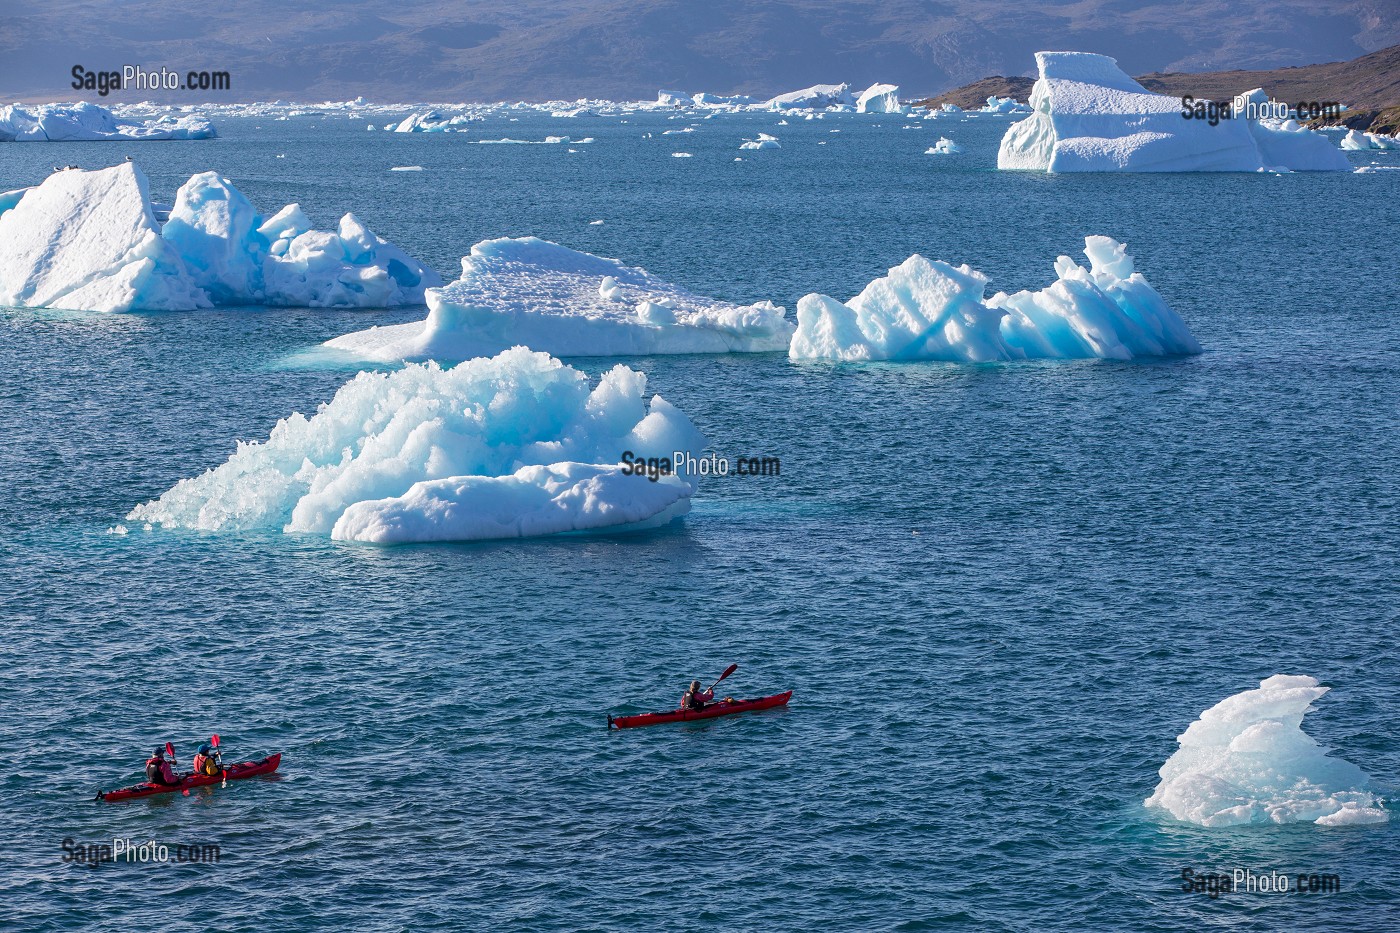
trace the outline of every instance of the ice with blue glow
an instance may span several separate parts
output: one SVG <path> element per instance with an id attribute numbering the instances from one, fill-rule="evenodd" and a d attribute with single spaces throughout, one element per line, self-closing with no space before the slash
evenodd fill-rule
<path id="1" fill-rule="evenodd" d="M 1303 717 L 1328 689 L 1312 677 L 1277 674 L 1261 681 L 1259 687 L 1229 697 L 1207 710 L 1178 737 L 1179 748 L 1160 769 L 1161 780 L 1144 805 L 1167 812 L 1176 819 L 1210 828 L 1243 824 L 1309 822 L 1329 826 L 1388 822 L 1389 814 L 1369 788 L 1369 777 L 1356 765 L 1333 757 L 1301 729 Z"/>
<path id="2" fill-rule="evenodd" d="M 214 305 L 237 306 L 377 307 L 421 303 L 426 288 L 442 283 L 437 274 L 367 229 L 353 214 L 345 214 L 335 232 L 317 231 L 295 203 L 267 219 L 226 179 L 210 171 L 193 176 L 180 189 L 163 227 L 158 221 L 145 175 L 131 162 L 95 171 L 70 170 L 53 173 L 39 185 L 4 197 L 12 206 L 0 213 L 0 305 L 105 312 L 190 310 Z"/>
<path id="3" fill-rule="evenodd" d="M 1045 289 L 984 297 L 988 278 L 966 265 L 956 267 L 914 255 L 845 304 L 826 295 L 809 294 L 798 301 L 797 328 L 788 353 L 794 359 L 986 362 L 1029 359 L 1133 358 L 1195 354 L 1202 351 L 1187 326 L 1138 271 L 1124 245 L 1107 236 L 1086 237 L 1087 270 L 1065 255 L 1056 260 L 1057 281 Z"/>
<path id="4" fill-rule="evenodd" d="M 573 532 L 617 532 L 659 527 L 686 513 L 698 480 L 679 462 L 671 473 L 654 478 L 629 473 L 624 456 L 670 458 L 679 450 L 698 458 L 707 442 L 684 413 L 658 395 L 645 400 L 646 376 L 619 364 L 590 389 L 588 376 L 544 354 L 519 347 L 444 369 L 435 363 L 412 364 L 391 373 L 361 372 L 309 418 L 297 412 L 277 423 L 266 442 L 241 443 L 224 464 L 180 483 L 159 497 L 132 510 L 127 519 L 165 528 L 217 532 L 267 532 L 304 533 L 378 544 L 527 537 Z"/>
<path id="5" fill-rule="evenodd" d="M 786 351 L 793 329 L 782 308 L 765 301 L 746 306 L 704 297 L 615 260 L 577 251 L 535 237 L 490 239 L 476 244 L 462 261 L 462 278 L 446 286 L 427 290 L 428 317 L 422 322 L 371 328 L 333 339 L 325 345 L 363 360 L 383 362 L 435 359 L 441 361 L 470 359 L 519 345 L 561 356 L 607 356 L 691 353 L 765 352 Z"/>

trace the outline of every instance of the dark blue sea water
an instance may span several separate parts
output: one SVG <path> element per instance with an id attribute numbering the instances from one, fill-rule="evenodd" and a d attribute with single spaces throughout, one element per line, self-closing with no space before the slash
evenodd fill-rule
<path id="1" fill-rule="evenodd" d="M 1202 357 L 1142 363 L 796 366 L 780 355 L 628 359 L 708 434 L 720 454 L 780 456 L 781 477 L 710 481 L 682 524 L 643 535 L 383 549 L 286 536 L 107 535 L 128 510 L 330 396 L 349 374 L 291 364 L 298 352 L 351 329 L 421 318 L 422 309 L 358 312 L 278 310 L 106 316 L 0 310 L 0 787 L 5 797 L 0 929 L 122 931 L 205 915 L 217 929 L 833 930 L 1389 930 L 1400 926 L 1397 824 L 1326 829 L 1308 824 L 1211 830 L 1167 822 L 1141 807 L 1178 735 L 1202 710 L 1274 673 L 1312 674 L 1333 687 L 1304 726 L 1391 795 L 1398 789 L 1400 458 L 1400 174 L 1034 176 L 993 171 L 1004 118 L 971 118 L 907 130 L 900 118 L 851 117 L 774 127 L 774 116 L 718 117 L 679 137 L 662 115 L 566 120 L 524 114 L 450 136 L 388 135 L 345 118 L 222 119 L 216 142 L 0 146 L 0 190 L 38 182 L 54 163 L 100 167 L 134 154 L 164 201 L 191 172 L 218 169 L 268 213 L 295 200 L 323 227 L 347 211 L 454 279 L 458 258 L 482 237 L 533 234 L 636 264 L 707 295 L 788 305 L 810 290 L 846 297 L 913 252 L 979 267 L 1001 288 L 1042 287 L 1087 233 L 1117 236 L 1207 349 Z M 119 805 L 92 802 L 95 791 L 134 782 L 151 745 L 171 739 L 184 759 L 212 731 L 239 758 L 284 752 L 279 777 Z M 734 660 L 733 695 L 796 690 L 789 710 L 697 724 L 609 734 L 605 714 L 671 707 L 691 676 L 712 677 Z M 1179 890 L 1181 869 L 1338 873 L 1341 894 L 1208 897 Z M 218 844 L 218 865 L 66 865 L 64 840 Z M 476 146 L 469 139 L 595 136 L 584 146 Z M 739 140 L 763 130 L 780 136 L 782 150 L 739 153 Z M 923 156 L 941 133 L 968 149 L 961 157 Z M 1400 165 L 1400 153 L 1359 153 L 1354 162 Z M 612 361 L 573 361 L 595 376 Z"/>

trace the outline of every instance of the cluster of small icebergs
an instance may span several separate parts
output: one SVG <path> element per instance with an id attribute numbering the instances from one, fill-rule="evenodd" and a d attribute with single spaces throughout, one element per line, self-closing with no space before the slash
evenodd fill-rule
<path id="1" fill-rule="evenodd" d="M 120 118 L 105 108 L 89 103 L 82 102 L 70 104 L 48 104 L 28 106 L 16 104 L 0 108 L 0 142 L 190 140 L 217 137 L 213 124 L 202 115 L 192 113 L 178 116 L 162 111 L 148 119 Z"/>

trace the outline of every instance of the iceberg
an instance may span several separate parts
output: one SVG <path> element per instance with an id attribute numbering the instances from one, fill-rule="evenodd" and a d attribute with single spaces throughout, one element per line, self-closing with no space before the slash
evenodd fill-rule
<path id="1" fill-rule="evenodd" d="M 1211 121 L 1184 117 L 1181 99 L 1151 93 L 1119 69 L 1115 60 L 1103 55 L 1074 52 L 1038 52 L 1036 58 L 1040 74 L 1030 97 L 1031 116 L 1010 126 L 999 145 L 998 169 L 1061 172 L 1257 171 L 1274 170 L 1350 171 L 1350 164 L 1324 135 L 1281 120 L 1249 119 L 1246 113 Z M 1249 106 L 1267 103 L 1267 96 L 1258 90 L 1244 96 Z"/>
<path id="2" fill-rule="evenodd" d="M 217 134 L 211 122 L 201 116 L 192 114 L 176 117 L 165 115 L 146 121 L 119 119 L 110 110 L 87 102 L 71 104 L 47 104 L 28 107 L 16 104 L 0 108 L 0 141 L 88 141 L 111 140 L 131 141 L 150 140 L 188 140 L 214 138 Z"/>
<path id="3" fill-rule="evenodd" d="M 759 133 L 757 137 L 753 139 L 745 139 L 741 144 L 739 148 L 742 150 L 768 150 L 781 148 L 780 144 L 777 138 L 769 134 L 763 133 Z"/>
<path id="4" fill-rule="evenodd" d="M 936 154 L 941 155 L 962 153 L 962 148 L 951 140 L 945 137 L 940 137 L 935 145 L 926 150 L 925 154 Z"/>
<path id="5" fill-rule="evenodd" d="M 876 83 L 867 88 L 859 97 L 856 102 L 856 108 L 858 113 L 903 113 L 904 109 L 898 99 L 899 86 Z"/>
<path id="6" fill-rule="evenodd" d="M 415 112 L 392 127 L 391 131 L 401 133 L 425 133 L 454 131 L 458 127 L 483 118 L 473 115 L 459 115 L 449 118 L 434 110 L 423 112 Z"/>
<path id="7" fill-rule="evenodd" d="M 189 310 L 219 305 L 261 305 L 319 307 L 379 307 L 422 303 L 425 288 L 441 284 L 441 277 L 367 229 L 353 214 L 345 214 L 336 233 L 315 230 L 297 205 L 289 205 L 266 221 L 228 180 L 212 172 L 195 175 L 181 187 L 162 227 L 145 177 L 132 162 L 96 171 L 68 170 L 52 174 L 0 215 L 0 305 L 104 312 Z"/>
<path id="8" fill-rule="evenodd" d="M 1178 737 L 1179 748 L 1160 769 L 1160 782 L 1144 805 L 1167 812 L 1175 819 L 1207 827 L 1262 823 L 1313 822 L 1324 826 L 1388 822 L 1389 814 L 1369 788 L 1369 778 L 1356 765 L 1334 758 L 1300 728 L 1304 717 L 1315 701 L 1329 691 L 1313 677 L 1277 674 L 1261 681 L 1259 687 L 1229 697 L 1207 710 Z"/>
<path id="9" fill-rule="evenodd" d="M 213 532 L 268 532 L 301 533 L 375 544 L 496 539 L 578 532 L 620 532 L 661 526 L 686 513 L 698 482 L 678 451 L 696 458 L 707 443 L 684 413 L 657 395 L 645 401 L 646 377 L 619 364 L 590 389 L 587 375 L 548 356 L 518 346 L 489 359 L 476 359 L 445 369 L 435 363 L 413 364 L 392 373 L 360 372 L 309 418 L 297 412 L 278 422 L 264 442 L 242 443 L 224 464 L 176 484 L 157 499 L 133 508 L 127 519 L 155 527 Z M 632 466 L 651 457 L 675 467 L 649 474 Z"/>
<path id="10" fill-rule="evenodd" d="M 983 362 L 1034 359 L 1132 359 L 1140 357 L 1196 354 L 1202 350 L 1183 321 L 1135 269 L 1124 245 L 1107 236 L 1086 237 L 1085 253 L 1091 265 L 1088 271 L 1063 255 L 1056 261 L 1057 282 L 1038 292 L 998 293 L 984 302 L 987 277 L 965 265 L 957 267 L 915 255 L 870 284 L 846 304 L 824 295 L 808 294 L 797 305 L 797 327 L 788 355 L 793 359 Z"/>
<path id="11" fill-rule="evenodd" d="M 1350 129 L 1340 143 L 1340 149 L 1354 151 L 1376 149 L 1400 149 L 1400 139 Z"/>
<path id="12" fill-rule="evenodd" d="M 152 210 L 147 178 L 130 162 L 98 171 L 65 170 L 51 174 L 42 184 L 27 191 L 12 208 L 0 215 L 0 306 L 103 311 L 150 310 L 181 310 L 209 307 L 212 302 L 193 280 L 176 250 L 163 237 Z"/>
<path id="13" fill-rule="evenodd" d="M 992 95 L 986 99 L 986 104 L 977 111 L 983 113 L 1007 114 L 1026 113 L 1032 112 L 1028 105 L 1021 103 L 1010 97 L 999 97 Z"/>
<path id="14" fill-rule="evenodd" d="M 422 322 L 373 328 L 333 339 L 325 345 L 368 361 L 428 360 L 460 360 L 497 353 L 518 344 L 560 356 L 596 356 L 783 351 L 794 329 L 781 308 L 767 301 L 745 306 L 699 296 L 640 269 L 533 237 L 491 239 L 476 244 L 462 261 L 462 278 L 446 286 L 427 290 L 428 317 Z"/>
<path id="15" fill-rule="evenodd" d="M 766 108 L 779 110 L 808 108 L 815 109 L 837 106 L 852 106 L 857 102 L 851 93 L 850 84 L 843 84 L 837 85 L 818 85 L 776 96 L 765 103 Z"/>

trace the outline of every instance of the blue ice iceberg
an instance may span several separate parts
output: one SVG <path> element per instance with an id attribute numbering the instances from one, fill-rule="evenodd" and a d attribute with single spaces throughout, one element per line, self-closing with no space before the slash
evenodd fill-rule
<path id="1" fill-rule="evenodd" d="M 425 289 L 442 283 L 438 275 L 365 228 L 351 213 L 343 217 L 336 232 L 315 231 L 297 205 L 289 205 L 266 221 L 231 183 L 211 171 L 194 176 L 181 187 L 163 228 L 156 219 L 146 177 L 131 162 L 98 171 L 68 170 L 52 174 L 41 184 L 25 191 L 0 216 L 0 305 L 104 312 L 189 310 L 217 305 L 263 305 L 321 307 L 377 307 L 421 303 Z"/>
<path id="2" fill-rule="evenodd" d="M 127 519 L 169 528 L 208 531 L 279 531 L 382 544 L 423 541 L 460 541 L 658 527 L 686 513 L 697 480 L 672 458 L 679 451 L 697 459 L 706 442 L 685 414 L 657 395 L 645 401 L 646 376 L 618 365 L 591 390 L 586 375 L 546 355 L 517 347 L 490 358 L 475 359 L 450 368 L 413 364 L 392 373 L 361 372 L 309 418 L 296 413 L 277 423 L 266 442 L 242 443 L 224 465 L 180 482 L 157 499 L 133 509 Z M 629 463 L 661 457 L 677 468 L 657 477 L 635 471 Z"/>
<path id="3" fill-rule="evenodd" d="M 1164 811 L 1179 820 L 1212 828 L 1252 823 L 1313 822 L 1324 826 L 1388 822 L 1389 814 L 1369 788 L 1369 779 L 1357 765 L 1328 756 L 1327 750 L 1302 731 L 1301 724 L 1312 703 L 1330 690 L 1311 677 L 1278 674 L 1261 681 L 1259 687 L 1229 697 L 1202 713 L 1178 739 L 1179 748 L 1160 769 L 1161 781 L 1144 805 Z"/>
<path id="4" fill-rule="evenodd" d="M 804 296 L 797 305 L 797 329 L 788 352 L 792 359 L 871 360 L 981 362 L 1010 360 L 1100 358 L 1126 360 L 1139 357 L 1196 354 L 1202 350 L 1183 321 L 1135 269 L 1124 245 L 1108 237 L 1088 236 L 1085 251 L 1091 263 L 1088 271 L 1063 255 L 1056 262 L 1058 281 L 1043 290 L 984 298 L 988 278 L 965 265 L 957 267 L 915 255 L 870 284 L 846 304 L 818 293 Z"/>

